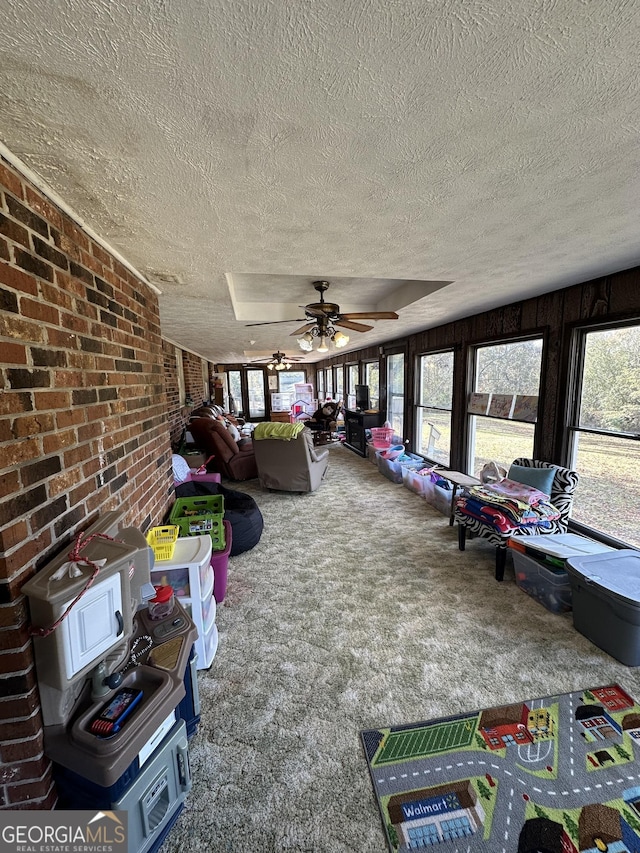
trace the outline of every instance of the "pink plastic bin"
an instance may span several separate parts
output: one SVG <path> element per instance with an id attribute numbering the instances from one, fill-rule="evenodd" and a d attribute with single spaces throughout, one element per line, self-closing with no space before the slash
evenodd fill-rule
<path id="1" fill-rule="evenodd" d="M 375 427 L 371 429 L 372 444 L 376 449 L 386 449 L 391 446 L 393 438 L 393 428 L 387 427 Z"/>
<path id="2" fill-rule="evenodd" d="M 210 562 L 214 572 L 214 596 L 217 603 L 221 603 L 224 599 L 226 593 L 228 566 L 229 555 L 232 545 L 232 527 L 229 521 L 224 520 L 225 542 L 225 549 L 222 551 L 213 551 Z"/>
<path id="3" fill-rule="evenodd" d="M 221 483 L 221 475 L 214 472 L 199 474 L 195 471 L 190 471 L 189 477 L 186 482 L 193 482 L 216 483 Z"/>
<path id="4" fill-rule="evenodd" d="M 187 474 L 184 480 L 176 479 L 175 472 L 174 473 L 174 487 L 184 482 L 221 483 L 221 476 L 219 473 L 211 472 L 205 472 L 201 474 L 197 474 L 197 469 L 190 469 Z"/>

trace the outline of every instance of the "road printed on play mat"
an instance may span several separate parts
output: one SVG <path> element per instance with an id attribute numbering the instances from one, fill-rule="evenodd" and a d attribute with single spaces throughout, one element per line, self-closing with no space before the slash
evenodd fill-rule
<path id="1" fill-rule="evenodd" d="M 640 851 L 640 706 L 621 686 L 614 684 L 492 708 L 458 716 L 391 728 L 364 730 L 361 735 L 390 850 L 401 852 L 435 847 L 445 853 L 481 851 L 488 853 L 533 853 L 541 848 L 567 853 Z"/>

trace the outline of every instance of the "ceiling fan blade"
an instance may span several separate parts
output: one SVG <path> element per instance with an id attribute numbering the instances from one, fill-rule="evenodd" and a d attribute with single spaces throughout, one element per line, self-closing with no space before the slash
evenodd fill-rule
<path id="1" fill-rule="evenodd" d="M 399 315 L 397 313 L 390 311 L 381 311 L 377 312 L 363 312 L 347 313 L 339 315 L 341 319 L 351 319 L 355 320 L 362 319 L 399 319 Z"/>
<path id="2" fill-rule="evenodd" d="M 266 321 L 262 322 L 245 324 L 245 327 L 269 325 L 284 323 L 303 322 L 305 318 L 293 318 L 289 320 L 271 321 Z"/>
<path id="3" fill-rule="evenodd" d="M 310 322 L 299 328 L 290 334 L 292 336 L 297 336 L 305 333 L 314 327 L 317 324 L 314 322 Z"/>
<path id="4" fill-rule="evenodd" d="M 355 331 L 361 332 L 365 332 L 373 329 L 375 327 L 359 323 L 356 323 L 352 321 L 341 318 L 340 320 L 334 321 L 334 325 L 346 328 Z"/>
<path id="5" fill-rule="evenodd" d="M 304 308 L 306 314 L 319 319 L 322 319 L 328 316 L 324 310 L 315 307 L 309 306 L 298 306 Z"/>

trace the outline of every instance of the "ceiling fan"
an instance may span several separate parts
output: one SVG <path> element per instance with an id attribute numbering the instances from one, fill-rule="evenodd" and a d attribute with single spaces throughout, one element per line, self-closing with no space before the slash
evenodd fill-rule
<path id="1" fill-rule="evenodd" d="M 292 363 L 304 360 L 300 357 L 294 356 L 287 356 L 285 353 L 278 350 L 278 351 L 272 354 L 271 358 L 261 359 L 250 362 L 253 364 L 266 364 L 269 370 L 277 370 L 290 369 Z"/>
<path id="2" fill-rule="evenodd" d="M 306 317 L 289 320 L 270 321 L 247 324 L 247 326 L 258 326 L 289 322 L 305 322 L 305 325 L 292 332 L 291 336 L 303 335 L 317 329 L 315 336 L 321 337 L 332 336 L 331 326 L 337 326 L 360 332 L 370 331 L 373 326 L 354 321 L 366 319 L 374 320 L 385 319 L 399 319 L 398 314 L 392 311 L 378 311 L 347 313 L 341 313 L 339 305 L 324 301 L 324 294 L 330 285 L 328 281 L 320 280 L 313 282 L 313 287 L 320 295 L 320 301 L 303 306 Z"/>

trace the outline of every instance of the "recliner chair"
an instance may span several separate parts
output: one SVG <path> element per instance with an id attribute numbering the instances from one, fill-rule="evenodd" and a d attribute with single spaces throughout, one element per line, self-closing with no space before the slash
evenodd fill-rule
<path id="1" fill-rule="evenodd" d="M 253 444 L 260 485 L 264 488 L 297 492 L 311 492 L 318 488 L 327 470 L 329 458 L 329 449 L 318 450 L 314 447 L 312 434 L 306 426 L 295 438 L 288 440 L 277 438 L 254 438 Z"/>
<path id="2" fill-rule="evenodd" d="M 229 479 L 239 481 L 257 478 L 256 459 L 254 453 L 253 443 L 249 441 L 238 444 L 223 424 L 213 418 L 207 417 L 193 419 L 189 425 L 189 429 L 198 448 L 208 457 L 212 457 L 207 463 L 207 470 L 219 473 Z"/>

